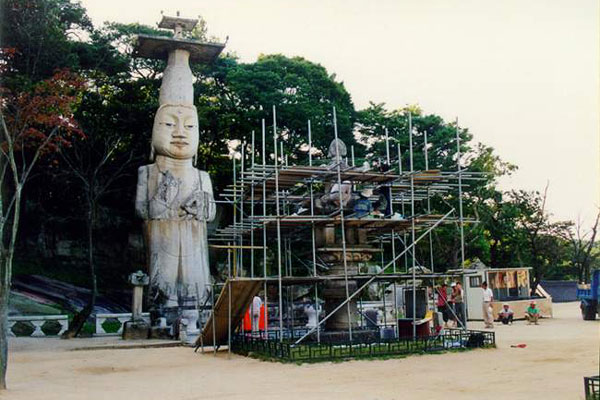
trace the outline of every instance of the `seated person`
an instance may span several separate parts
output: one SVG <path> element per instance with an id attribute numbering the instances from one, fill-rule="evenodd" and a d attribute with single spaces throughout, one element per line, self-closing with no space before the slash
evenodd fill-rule
<path id="1" fill-rule="evenodd" d="M 376 189 L 375 195 L 376 194 L 378 195 L 378 199 L 375 201 L 373 214 L 379 217 L 384 217 L 389 215 L 391 211 L 391 207 L 389 205 L 389 187 L 385 188 L 386 187 L 380 187 Z"/>
<path id="2" fill-rule="evenodd" d="M 340 209 L 340 196 L 341 198 L 341 206 L 346 208 L 352 198 L 352 184 L 348 181 L 343 181 L 340 186 L 336 183 L 332 185 L 328 193 L 323 195 L 315 201 L 315 207 L 324 214 L 329 214 Z"/>
<path id="3" fill-rule="evenodd" d="M 506 325 L 508 324 L 512 324 L 513 320 L 514 313 L 507 303 L 504 303 L 502 309 L 499 313 L 499 319 L 502 323 Z"/>
<path id="4" fill-rule="evenodd" d="M 532 300 L 529 307 L 527 308 L 525 317 L 528 321 L 529 326 L 532 322 L 536 325 L 538 325 L 539 314 L 539 310 L 536 306 L 536 301 Z"/>
<path id="5" fill-rule="evenodd" d="M 363 189 L 360 193 L 360 197 L 354 201 L 353 210 L 355 214 L 355 217 L 359 218 L 367 216 L 372 212 L 373 208 L 371 202 L 369 198 L 373 192 L 371 189 Z"/>

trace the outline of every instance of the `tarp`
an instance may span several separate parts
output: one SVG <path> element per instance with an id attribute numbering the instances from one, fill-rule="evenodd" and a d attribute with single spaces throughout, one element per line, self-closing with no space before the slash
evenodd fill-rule
<path id="1" fill-rule="evenodd" d="M 553 302 L 557 303 L 564 302 L 568 302 L 577 301 L 577 281 L 558 281 L 542 280 L 540 283 L 544 290 L 549 293 L 552 297 Z"/>

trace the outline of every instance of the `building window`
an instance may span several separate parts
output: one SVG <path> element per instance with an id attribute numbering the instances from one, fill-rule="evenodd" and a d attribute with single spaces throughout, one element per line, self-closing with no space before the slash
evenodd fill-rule
<path id="1" fill-rule="evenodd" d="M 476 276 L 474 277 L 470 277 L 470 287 L 477 287 L 481 286 L 481 278 L 480 276 Z"/>

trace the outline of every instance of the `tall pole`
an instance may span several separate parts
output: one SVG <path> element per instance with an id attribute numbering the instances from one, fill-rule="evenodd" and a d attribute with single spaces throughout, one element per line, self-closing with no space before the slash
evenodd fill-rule
<path id="1" fill-rule="evenodd" d="M 238 221 L 237 216 L 237 210 L 238 206 L 237 197 L 237 184 L 236 157 L 235 153 L 232 158 L 233 170 L 233 221 L 234 229 L 236 226 Z M 233 273 L 235 276 L 236 272 L 237 260 L 235 251 L 233 254 Z M 233 234 L 236 243 L 237 239 L 235 229 Z M 231 275 L 228 277 L 231 278 Z"/>
<path id="2" fill-rule="evenodd" d="M 341 235 L 343 259 L 345 285 L 346 299 L 350 297 L 349 288 L 347 262 L 347 254 L 345 234 L 345 221 L 342 192 L 341 171 L 341 160 L 339 148 L 337 125 L 336 109 L 334 105 L 333 110 L 333 114 L 334 134 L 335 138 L 337 159 L 336 162 L 337 170 L 338 190 L 340 206 L 340 219 Z M 348 329 L 350 342 L 353 342 L 352 325 L 350 302 L 347 302 Z"/>
<path id="3" fill-rule="evenodd" d="M 412 123 L 412 116 L 409 110 L 408 120 L 409 126 L 408 130 L 409 138 L 410 171 L 411 207 L 411 240 L 414 245 L 415 242 L 415 213 L 414 190 L 414 166 L 413 162 Z M 412 323 L 413 333 L 413 340 L 416 339 L 416 257 L 415 259 L 416 252 L 413 247 L 412 266 L 412 315 L 413 319 Z"/>
<path id="4" fill-rule="evenodd" d="M 398 160 L 398 167 L 399 171 L 400 181 L 402 181 L 403 170 L 402 163 L 402 156 L 401 147 L 399 143 L 397 144 Z M 400 191 L 401 209 L 403 218 L 406 218 L 405 208 L 404 201 L 404 194 L 401 188 Z M 405 271 L 408 272 L 408 253 L 404 256 Z M 407 236 L 404 229 L 403 235 L 404 241 L 403 243 L 406 250 Z"/>
<path id="5" fill-rule="evenodd" d="M 283 342 L 283 308 L 282 285 L 282 276 L 281 253 L 281 233 L 280 216 L 279 193 L 279 179 L 278 166 L 277 143 L 276 109 L 276 108 L 273 104 L 273 126 L 274 148 L 275 185 L 276 216 L 277 240 L 277 251 L 278 273 L 279 306 L 279 323 L 280 341 Z"/>
<path id="6" fill-rule="evenodd" d="M 423 148 L 425 161 L 425 170 L 429 172 L 428 148 L 428 142 L 427 131 L 425 128 L 424 132 L 424 144 Z M 430 263 L 430 267 L 432 274 L 434 271 L 433 247 L 432 235 L 430 232 L 429 239 L 429 243 Z M 427 211 L 429 216 L 431 213 L 431 209 L 430 188 L 428 184 L 427 189 Z"/>
<path id="7" fill-rule="evenodd" d="M 456 119 L 456 131 L 457 153 L 458 188 L 459 212 L 460 239 L 461 245 L 461 259 L 462 281 L 463 293 L 465 286 L 465 277 L 464 273 L 465 263 L 465 255 L 464 232 L 463 207 L 462 184 L 461 150 L 460 149 L 460 133 L 458 117 Z M 464 320 L 463 329 L 467 329 L 467 317 L 466 319 L 467 299 L 463 294 L 462 315 Z"/>
<path id="8" fill-rule="evenodd" d="M 216 289 L 216 286 L 213 282 L 212 286 L 211 297 L 211 301 L 212 323 L 212 332 L 213 342 L 212 340 L 213 348 L 213 354 L 215 357 L 217 353 L 216 336 L 216 326 L 215 305 L 215 298 L 214 294 Z"/>
<path id="9" fill-rule="evenodd" d="M 313 275 L 316 279 L 317 275 L 316 252 L 316 238 L 314 220 L 314 206 L 313 183 L 311 178 L 309 189 L 310 191 L 310 207 L 311 217 L 312 251 Z M 315 281 L 314 288 L 315 304 L 315 308 L 317 319 L 317 342 L 320 343 L 320 336 L 319 313 L 318 290 L 318 285 Z M 309 167 L 312 167 L 312 141 L 311 122 L 312 121 L 308 120 L 308 145 Z"/>
<path id="10" fill-rule="evenodd" d="M 388 167 L 391 171 L 390 145 L 389 140 L 389 134 L 387 126 L 385 129 L 386 145 L 386 160 Z M 395 259 L 395 252 L 394 235 L 394 231 L 392 228 L 391 235 L 391 243 L 392 249 L 393 259 Z M 392 194 L 392 189 L 391 184 L 388 188 L 390 197 L 389 199 L 390 203 L 390 210 L 393 215 Z M 393 272 L 396 273 L 396 263 L 394 260 L 393 268 Z"/>
<path id="11" fill-rule="evenodd" d="M 242 142 L 241 154 L 240 181 L 240 218 L 239 239 L 240 250 L 239 251 L 239 266 L 238 270 L 239 276 L 245 276 L 244 268 L 243 247 L 243 236 L 244 214 L 244 197 L 245 187 L 244 183 L 245 179 L 244 175 L 245 169 L 246 141 Z"/>
<path id="12" fill-rule="evenodd" d="M 308 144 L 308 150 L 309 166 L 312 166 L 312 139 L 311 126 L 311 122 L 312 121 L 308 120 Z"/>
<path id="13" fill-rule="evenodd" d="M 383 285 L 382 295 L 383 317 L 384 330 L 386 327 L 387 329 L 387 311 L 386 306 L 385 295 L 386 283 L 384 282 L 380 282 L 378 286 L 380 291 Z M 385 268 L 384 250 L 383 241 L 383 236 L 379 236 L 380 245 L 381 261 L 381 269 Z"/>
<path id="14" fill-rule="evenodd" d="M 387 127 L 385 129 L 386 152 L 386 160 L 387 166 L 390 170 L 391 168 L 390 150 L 389 139 L 389 135 Z M 390 184 L 386 184 L 385 186 L 389 196 L 389 200 L 390 216 L 394 216 L 393 203 L 392 188 Z"/>
<path id="15" fill-rule="evenodd" d="M 266 208 L 267 204 L 266 193 L 266 134 L 265 121 L 264 117 L 261 121 L 262 139 L 262 185 L 263 231 L 263 267 L 264 287 L 264 310 L 265 332 L 265 338 L 268 338 L 268 304 L 267 277 L 267 244 L 266 221 Z"/>
<path id="16" fill-rule="evenodd" d="M 250 203 L 251 207 L 251 229 L 250 233 L 251 249 L 251 258 L 250 262 L 251 266 L 251 277 L 254 278 L 254 216 L 254 194 L 255 184 L 254 180 L 255 170 L 255 132 L 256 131 L 252 130 L 251 153 L 251 160 L 252 178 L 250 183 L 251 185 L 251 199 Z"/>
<path id="17" fill-rule="evenodd" d="M 425 170 L 427 171 L 429 170 L 428 153 L 428 147 L 427 130 L 425 129 L 423 133 L 424 135 L 424 144 L 423 148 L 425 164 Z"/>
<path id="18" fill-rule="evenodd" d="M 385 134 L 386 152 L 386 160 L 389 167 L 390 165 L 390 153 L 389 138 L 389 134 L 387 126 L 385 129 Z"/>
<path id="19" fill-rule="evenodd" d="M 232 312 L 231 308 L 232 304 L 232 296 L 231 289 L 232 287 L 231 282 L 232 282 L 231 269 L 232 262 L 231 261 L 231 254 L 232 250 L 230 247 L 228 250 L 228 279 L 227 281 L 228 285 L 227 290 L 228 288 L 228 357 L 230 357 L 231 351 L 232 327 Z M 216 321 L 213 315 L 213 325 Z M 231 248 L 231 241 L 229 244 Z M 215 343 L 212 344 L 215 345 Z"/>
<path id="20" fill-rule="evenodd" d="M 458 116 L 456 119 L 456 132 L 457 154 L 457 161 L 458 183 L 458 189 L 459 211 L 459 218 L 461 250 L 461 269 L 464 269 L 465 256 L 464 255 L 464 235 L 463 214 L 462 191 L 462 177 L 461 162 L 460 137 L 458 121 Z"/>

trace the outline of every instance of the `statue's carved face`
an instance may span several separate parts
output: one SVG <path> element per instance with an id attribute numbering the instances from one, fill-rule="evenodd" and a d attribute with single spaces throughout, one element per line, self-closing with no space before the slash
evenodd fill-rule
<path id="1" fill-rule="evenodd" d="M 155 116 L 152 137 L 152 144 L 156 154 L 178 159 L 190 159 L 196 154 L 199 142 L 199 135 L 198 120 L 196 110 L 194 106 L 170 105 L 160 107 Z"/>

